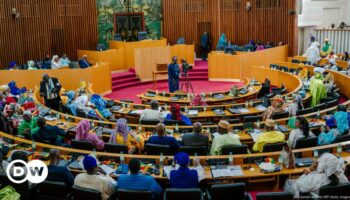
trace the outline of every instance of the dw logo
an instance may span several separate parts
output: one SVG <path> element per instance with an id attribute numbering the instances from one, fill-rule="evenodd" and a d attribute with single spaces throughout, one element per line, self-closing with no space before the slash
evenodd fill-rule
<path id="1" fill-rule="evenodd" d="M 28 163 L 25 162 L 21 160 L 13 160 L 8 166 L 6 170 L 7 177 L 14 183 L 18 184 L 23 183 L 28 180 L 29 182 L 34 183 L 39 183 L 44 182 L 48 175 L 48 169 L 45 163 L 40 160 L 33 160 Z"/>

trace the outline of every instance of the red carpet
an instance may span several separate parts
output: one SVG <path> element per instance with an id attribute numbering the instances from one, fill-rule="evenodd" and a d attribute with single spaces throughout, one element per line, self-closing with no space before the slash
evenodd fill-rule
<path id="1" fill-rule="evenodd" d="M 113 99 L 125 99 L 134 101 L 136 103 L 141 103 L 140 99 L 135 95 L 143 93 L 148 89 L 152 89 L 153 85 L 152 83 L 148 83 L 148 84 L 137 85 L 125 88 L 119 89 L 110 94 L 106 95 L 105 97 Z M 222 91 L 229 90 L 233 85 L 237 85 L 239 86 L 243 85 L 243 83 L 221 82 L 199 81 L 192 81 L 192 84 L 194 88 L 195 93 L 199 93 L 204 92 L 206 93 L 218 91 Z M 162 90 L 168 91 L 168 83 L 166 82 L 158 82 L 158 88 L 159 92 L 164 91 Z"/>
<path id="2" fill-rule="evenodd" d="M 105 97 L 113 99 L 125 99 L 134 101 L 136 103 L 141 103 L 140 99 L 135 95 L 143 93 L 148 89 L 153 89 L 153 82 L 141 83 L 137 77 L 133 69 L 131 69 L 127 72 L 117 73 L 112 74 L 112 93 L 105 96 Z M 194 68 L 188 73 L 191 78 L 195 94 L 196 93 L 206 92 L 204 93 L 223 91 L 229 90 L 234 84 L 240 86 L 244 83 L 220 82 L 212 82 L 208 81 L 208 65 L 207 61 L 200 61 L 196 60 Z M 158 88 L 159 92 L 163 91 L 168 91 L 168 85 L 167 80 L 163 81 L 158 81 Z M 181 87 L 181 81 L 180 84 Z"/>

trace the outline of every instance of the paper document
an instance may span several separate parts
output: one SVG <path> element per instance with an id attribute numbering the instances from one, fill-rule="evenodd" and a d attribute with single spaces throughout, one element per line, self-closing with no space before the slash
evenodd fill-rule
<path id="1" fill-rule="evenodd" d="M 249 111 L 249 110 L 245 108 L 241 108 L 238 110 L 242 113 L 248 113 Z"/>
<path id="2" fill-rule="evenodd" d="M 216 169 L 212 170 L 212 174 L 213 178 L 224 177 L 242 176 L 243 176 L 243 172 L 240 166 L 228 166 L 227 169 Z"/>
<path id="3" fill-rule="evenodd" d="M 256 106 L 256 109 L 260 111 L 265 111 L 267 108 L 261 105 L 257 105 L 259 106 Z"/>
<path id="4" fill-rule="evenodd" d="M 107 175 L 112 174 L 115 170 L 112 168 L 106 165 L 103 164 L 99 166 Z"/>

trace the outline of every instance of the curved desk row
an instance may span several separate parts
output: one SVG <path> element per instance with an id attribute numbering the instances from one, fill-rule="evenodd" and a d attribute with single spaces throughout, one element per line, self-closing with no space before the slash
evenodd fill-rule
<path id="1" fill-rule="evenodd" d="M 348 65 L 348 61 L 338 60 L 336 60 L 336 65 L 345 70 L 347 69 L 349 64 Z M 288 62 L 292 62 L 292 60 L 297 60 L 301 62 L 303 61 L 307 61 L 307 57 L 301 56 L 295 56 L 293 57 L 288 57 Z M 326 58 L 322 58 L 318 63 L 318 64 L 323 65 L 325 65 L 328 61 L 329 63 L 329 59 Z"/>

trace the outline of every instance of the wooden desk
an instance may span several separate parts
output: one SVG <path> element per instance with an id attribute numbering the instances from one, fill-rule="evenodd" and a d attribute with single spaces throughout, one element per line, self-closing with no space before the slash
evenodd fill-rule
<path id="1" fill-rule="evenodd" d="M 33 89 L 40 86 L 40 82 L 44 74 L 47 74 L 58 79 L 63 87 L 68 90 L 76 90 L 79 86 L 81 80 L 91 83 L 94 91 L 99 94 L 103 94 L 111 92 L 111 82 L 110 63 L 101 63 L 97 66 L 93 66 L 85 69 L 71 69 L 49 70 L 0 70 L 0 85 L 7 84 L 12 81 L 16 81 L 17 85 L 20 87 L 26 86 L 28 89 L 31 88 Z M 98 76 L 95 75 L 98 74 Z"/>
<path id="2" fill-rule="evenodd" d="M 156 66 L 156 70 L 153 70 L 153 87 L 156 88 L 157 88 L 157 75 L 164 75 L 168 73 L 167 67 L 168 68 L 167 64 L 157 64 Z"/>
<path id="3" fill-rule="evenodd" d="M 190 65 L 194 65 L 194 45 L 173 45 L 175 46 L 155 47 L 145 48 L 141 48 L 135 49 L 135 70 L 137 74 L 141 81 L 148 81 L 152 80 L 152 71 L 156 70 L 157 63 L 163 63 L 169 64 L 173 56 L 177 56 L 180 62 L 181 59 L 186 59 Z M 166 79 L 168 76 L 162 76 L 161 79 Z"/>
<path id="4" fill-rule="evenodd" d="M 83 57 L 83 55 L 87 55 L 88 57 L 89 62 L 93 64 L 100 63 L 109 63 L 110 65 L 110 69 L 111 71 L 122 70 L 127 70 L 128 68 L 125 63 L 125 54 L 124 49 L 108 49 L 110 50 L 102 51 L 94 51 L 82 50 L 78 50 L 77 53 L 79 59 Z"/>
<path id="5" fill-rule="evenodd" d="M 244 78 L 249 77 L 249 71 L 248 67 L 253 66 L 269 66 L 272 62 L 279 61 L 286 61 L 288 54 L 288 46 L 280 46 L 282 47 L 277 47 L 260 51 L 234 55 L 225 54 L 221 52 L 214 52 L 210 53 L 208 58 L 209 72 L 209 80 L 216 81 L 234 81 L 241 80 Z"/>
<path id="6" fill-rule="evenodd" d="M 143 48 L 158 47 L 163 47 L 167 46 L 167 40 L 163 38 L 164 39 L 156 40 L 147 40 L 132 42 L 114 41 L 110 41 L 110 48 L 113 49 L 122 49 L 124 50 L 125 60 L 125 67 L 130 68 L 136 67 L 135 66 L 135 49 Z"/>

